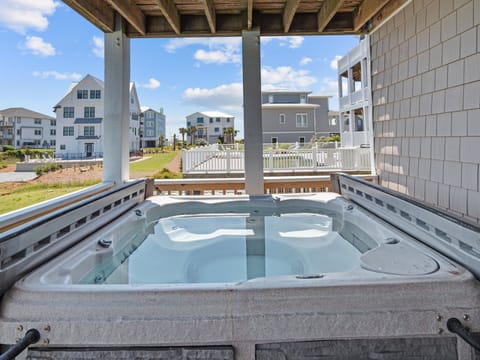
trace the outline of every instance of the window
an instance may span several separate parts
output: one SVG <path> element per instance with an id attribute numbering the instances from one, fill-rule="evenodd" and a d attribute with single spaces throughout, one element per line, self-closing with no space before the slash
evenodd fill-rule
<path id="1" fill-rule="evenodd" d="M 278 142 L 278 138 L 276 137 L 272 137 L 271 140 L 272 145 L 273 144 L 277 144 Z"/>
<path id="2" fill-rule="evenodd" d="M 17 135 L 20 136 L 21 134 L 21 130 L 19 129 L 17 129 Z M 9 130 L 10 130 L 10 129 L 9 128 Z"/>
<path id="3" fill-rule="evenodd" d="M 153 137 L 154 135 L 154 130 L 147 130 L 146 132 L 148 137 Z"/>
<path id="4" fill-rule="evenodd" d="M 90 90 L 90 99 L 101 99 L 101 90 Z"/>
<path id="5" fill-rule="evenodd" d="M 306 103 L 306 96 L 305 94 L 301 94 L 300 97 L 300 103 Z"/>
<path id="6" fill-rule="evenodd" d="M 211 118 L 209 120 L 210 123 L 213 123 L 213 120 L 215 119 Z"/>
<path id="7" fill-rule="evenodd" d="M 50 120 L 50 126 L 56 126 L 56 120 Z"/>
<path id="8" fill-rule="evenodd" d="M 90 137 L 95 136 L 95 127 L 93 126 L 85 126 L 84 129 L 84 136 L 88 136 Z"/>
<path id="9" fill-rule="evenodd" d="M 87 118 L 94 118 L 95 116 L 95 107 L 84 107 L 84 117 Z"/>
<path id="10" fill-rule="evenodd" d="M 88 90 L 77 90 L 77 99 L 88 99 Z"/>
<path id="11" fill-rule="evenodd" d="M 197 123 L 204 123 L 204 118 L 202 117 L 198 117 L 197 119 Z"/>
<path id="12" fill-rule="evenodd" d="M 17 118 L 17 123 L 20 124 L 21 122 L 21 118 Z"/>
<path id="13" fill-rule="evenodd" d="M 189 121 L 187 121 L 187 127 L 191 126 L 191 122 Z"/>
<path id="14" fill-rule="evenodd" d="M 329 125 L 332 126 L 336 126 L 337 124 L 337 118 L 335 117 L 330 117 L 329 120 Z"/>
<path id="15" fill-rule="evenodd" d="M 274 102 L 274 98 L 273 94 L 269 94 L 268 97 L 268 103 L 272 103 Z"/>
<path id="16" fill-rule="evenodd" d="M 214 132 L 218 132 L 221 130 L 217 127 L 215 127 L 214 130 Z"/>
<path id="17" fill-rule="evenodd" d="M 231 119 L 230 118 L 226 118 L 226 122 L 229 123 L 230 123 Z"/>
<path id="18" fill-rule="evenodd" d="M 299 137 L 299 142 L 300 144 L 304 144 L 305 142 L 305 137 L 301 136 L 303 137 Z"/>
<path id="19" fill-rule="evenodd" d="M 146 122 L 146 126 L 149 127 L 154 127 L 154 121 L 152 121 L 150 120 Z"/>
<path id="20" fill-rule="evenodd" d="M 66 145 L 60 145 L 60 150 L 65 150 L 66 149 Z"/>
<path id="21" fill-rule="evenodd" d="M 134 104 L 135 103 L 134 98 L 133 94 L 132 96 L 131 94 L 130 99 L 131 104 Z"/>
<path id="22" fill-rule="evenodd" d="M 74 118 L 74 107 L 64 107 L 63 110 L 63 117 L 66 118 Z"/>
<path id="23" fill-rule="evenodd" d="M 216 122 L 221 122 L 221 119 L 217 117 L 216 120 Z"/>
<path id="24" fill-rule="evenodd" d="M 296 114 L 296 127 L 299 128 L 299 127 L 304 128 L 308 126 L 307 114 L 305 113 L 298 113 L 300 114 Z"/>
<path id="25" fill-rule="evenodd" d="M 55 146 L 56 145 L 56 141 L 57 140 L 53 139 L 51 140 L 50 141 L 50 146 Z"/>
<path id="26" fill-rule="evenodd" d="M 56 129 L 51 129 L 50 131 L 50 135 L 54 136 L 55 134 L 56 136 Z"/>
<path id="27" fill-rule="evenodd" d="M 63 129 L 63 136 L 74 136 L 74 127 L 72 126 L 64 126 Z"/>
<path id="28" fill-rule="evenodd" d="M 36 118 L 35 120 L 34 118 L 34 124 L 39 125 L 41 125 L 41 119 Z"/>
<path id="29" fill-rule="evenodd" d="M 35 129 L 34 131 L 34 135 L 40 136 L 41 134 L 42 136 L 42 131 L 39 129 Z"/>
<path id="30" fill-rule="evenodd" d="M 279 123 L 281 124 L 285 124 L 285 114 L 280 114 L 279 117 Z"/>

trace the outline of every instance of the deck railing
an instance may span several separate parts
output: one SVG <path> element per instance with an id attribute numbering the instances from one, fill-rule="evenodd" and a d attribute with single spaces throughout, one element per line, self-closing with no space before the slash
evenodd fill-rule
<path id="1" fill-rule="evenodd" d="M 230 195 L 245 194 L 245 178 L 193 178 L 191 179 L 159 179 L 155 180 L 154 185 L 157 195 Z M 331 186 L 330 175 L 318 175 L 314 176 L 270 176 L 264 177 L 264 194 L 297 193 L 324 192 L 333 191 Z M 356 175 L 355 177 L 368 181 L 377 182 L 377 176 L 369 175 Z"/>
<path id="2" fill-rule="evenodd" d="M 309 148 L 301 147 L 302 148 L 272 149 L 274 148 L 263 150 L 263 166 L 265 171 L 270 172 L 281 172 L 310 171 L 314 172 L 331 171 L 371 171 L 370 154 L 371 149 L 358 147 L 352 148 L 325 148 L 313 147 Z M 245 167 L 243 150 L 234 150 L 207 147 L 188 150 L 184 150 L 182 154 L 182 165 L 184 174 L 228 174 L 243 173 Z"/>

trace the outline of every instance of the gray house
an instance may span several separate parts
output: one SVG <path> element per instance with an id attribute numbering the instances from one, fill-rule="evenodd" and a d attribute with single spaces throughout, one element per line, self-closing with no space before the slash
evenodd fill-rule
<path id="1" fill-rule="evenodd" d="M 267 92 L 262 92 L 262 113 L 263 143 L 293 143 L 297 142 L 302 143 L 309 142 L 313 137 L 326 136 L 339 133 L 339 127 L 338 123 L 333 123 L 329 121 L 328 112 L 328 96 L 311 96 L 309 91 L 269 91 Z"/>
<path id="2" fill-rule="evenodd" d="M 166 136 L 166 117 L 162 108 L 158 111 L 148 107 L 142 107 L 142 119 L 143 123 L 142 136 L 142 148 L 154 147 L 159 146 L 159 140 L 160 136 Z"/>

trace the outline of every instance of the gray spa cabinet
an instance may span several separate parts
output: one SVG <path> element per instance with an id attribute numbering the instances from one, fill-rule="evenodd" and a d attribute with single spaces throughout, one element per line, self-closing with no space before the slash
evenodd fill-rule
<path id="1" fill-rule="evenodd" d="M 149 284 L 131 283 L 113 283 L 87 284 L 78 282 L 85 272 L 115 252 L 114 246 L 107 249 L 98 247 L 99 239 L 115 239 L 112 234 L 127 234 L 131 231 L 137 232 L 136 224 L 149 220 L 149 213 L 158 213 L 162 204 L 169 203 L 168 216 L 184 213 L 181 202 L 196 213 L 200 207 L 212 208 L 216 201 L 171 200 L 153 198 L 140 204 L 135 208 L 19 280 L 4 294 L 0 307 L 0 344 L 12 344 L 30 328 L 39 329 L 41 340 L 27 350 L 26 359 L 220 359 L 254 360 L 311 359 L 351 360 L 374 359 L 471 360 L 479 358 L 468 344 L 447 330 L 446 323 L 449 318 L 457 318 L 474 332 L 479 331 L 480 303 L 478 280 L 466 269 L 393 227 L 360 209 L 340 197 L 328 194 L 323 197 L 308 197 L 317 207 L 328 202 L 335 210 L 334 215 L 350 224 L 347 230 L 362 228 L 380 235 L 371 249 L 363 249 L 358 266 L 343 272 L 328 272 L 307 276 L 289 275 L 260 277 L 238 282 Z M 221 202 L 228 211 L 228 202 L 224 198 Z M 302 210 L 307 205 L 296 200 Z M 275 201 L 281 203 L 286 197 Z"/>

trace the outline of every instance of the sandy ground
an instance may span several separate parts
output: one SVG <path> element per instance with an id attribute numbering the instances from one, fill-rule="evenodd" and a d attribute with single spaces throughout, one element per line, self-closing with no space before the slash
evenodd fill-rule
<path id="1" fill-rule="evenodd" d="M 39 183 L 46 183 L 67 182 L 71 180 L 77 181 L 96 180 L 101 180 L 103 171 L 102 167 L 95 165 L 95 166 L 76 168 L 67 168 L 52 172 L 39 176 L 32 180 L 27 181 L 26 183 L 34 184 Z M 179 172 L 180 170 L 181 152 L 166 167 L 173 172 Z M 5 192 L 6 189 L 11 189 L 13 187 L 17 187 L 23 183 L 15 182 L 6 182 L 0 184 L 0 194 Z M 0 170 L 3 173 L 15 171 L 15 165 L 9 165 L 8 167 Z M 137 174 L 133 173 L 129 175 L 133 179 L 147 176 L 144 174 Z"/>

